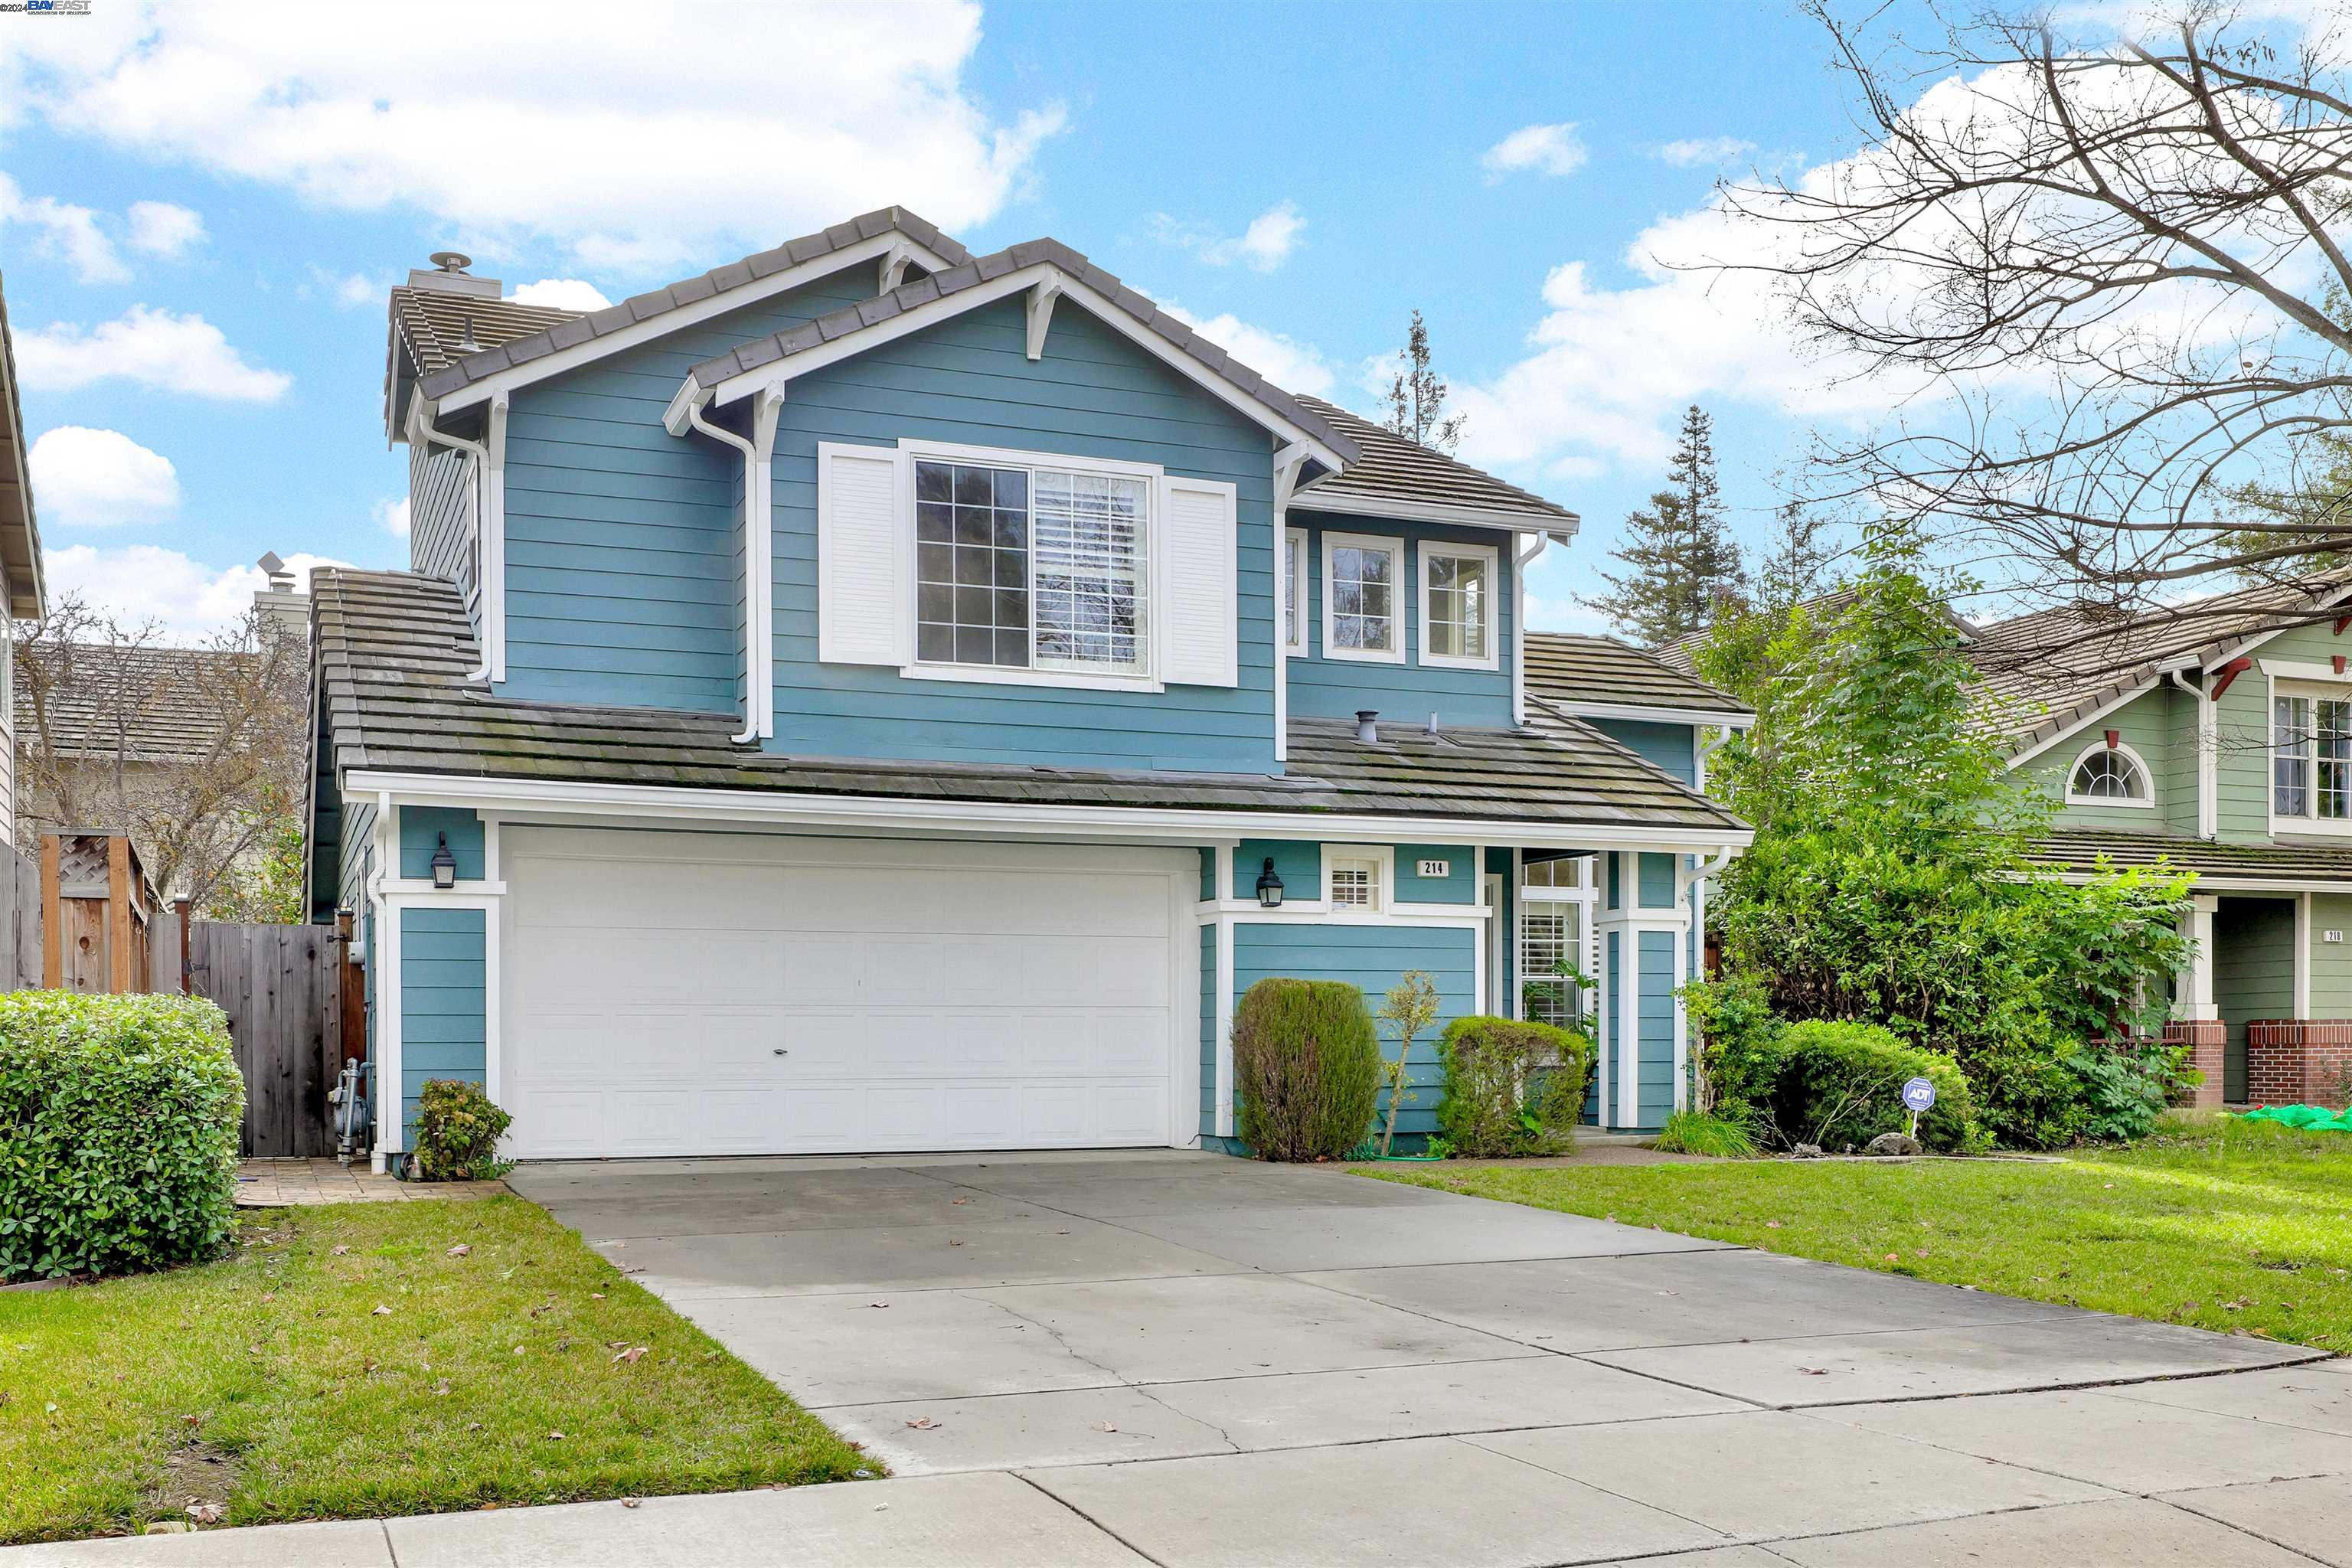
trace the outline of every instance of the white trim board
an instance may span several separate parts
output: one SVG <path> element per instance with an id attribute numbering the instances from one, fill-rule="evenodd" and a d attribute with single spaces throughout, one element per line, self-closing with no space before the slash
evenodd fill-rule
<path id="1" fill-rule="evenodd" d="M 1754 836 L 1748 828 L 1648 828 L 1632 826 L 1433 817 L 1376 817 L 1333 813 L 1057 805 L 1012 803 L 906 800 L 894 798 L 411 773 L 360 769 L 345 777 L 344 794 L 394 792 L 405 803 L 517 812 L 519 808 L 578 816 L 656 816 L 688 821 L 800 826 L 818 830 L 1073 837 L 1106 841 L 1213 843 L 1238 837 L 1421 843 L 1490 842 L 1504 837 L 1530 848 L 1680 850 L 1700 854 L 1748 846 Z"/>
<path id="2" fill-rule="evenodd" d="M 1311 486 L 1295 491 L 1290 509 L 1331 514 L 1507 530 L 1515 532 L 1541 532 L 1555 535 L 1565 545 L 1580 528 L 1580 518 L 1572 512 L 1564 518 L 1544 514 L 1412 500 L 1320 492 Z"/>
<path id="3" fill-rule="evenodd" d="M 1757 717 L 1752 713 L 1576 700 L 1538 692 L 1535 700 L 1559 711 L 1576 718 L 1605 718 L 1673 724 L 1743 730 L 1754 726 Z"/>

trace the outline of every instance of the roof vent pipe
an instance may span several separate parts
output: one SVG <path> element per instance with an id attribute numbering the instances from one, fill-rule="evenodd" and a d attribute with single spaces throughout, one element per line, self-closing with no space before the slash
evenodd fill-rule
<path id="1" fill-rule="evenodd" d="M 1440 721 L 1438 712 L 1433 710 L 1429 715 L 1425 733 L 1432 738 L 1436 738 L 1440 733 Z"/>
<path id="2" fill-rule="evenodd" d="M 1368 743 L 1375 743 L 1378 740 L 1376 722 L 1379 716 L 1378 710 L 1363 710 L 1356 711 L 1357 728 L 1357 740 Z"/>

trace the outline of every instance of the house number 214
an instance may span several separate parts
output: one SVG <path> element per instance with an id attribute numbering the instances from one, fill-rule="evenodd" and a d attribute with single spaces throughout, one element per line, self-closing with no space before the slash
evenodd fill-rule
<path id="1" fill-rule="evenodd" d="M 1423 879 L 1448 879 L 1451 874 L 1451 861 L 1444 859 L 1420 859 L 1417 864 L 1417 877 Z"/>

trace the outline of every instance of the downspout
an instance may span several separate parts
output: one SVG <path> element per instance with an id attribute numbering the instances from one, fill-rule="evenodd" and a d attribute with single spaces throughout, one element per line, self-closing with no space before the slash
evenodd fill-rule
<path id="1" fill-rule="evenodd" d="M 761 389 L 754 403 L 753 435 L 747 438 L 709 423 L 702 415 L 712 395 L 704 391 L 684 405 L 688 426 L 740 451 L 744 458 L 745 594 L 745 728 L 729 739 L 733 745 L 753 744 L 772 734 L 772 490 L 768 479 L 775 426 L 783 397 L 781 388 Z"/>
<path id="2" fill-rule="evenodd" d="M 1534 533 L 1532 545 L 1515 552 L 1513 560 L 1514 616 L 1514 645 L 1512 701 L 1514 725 L 1524 725 L 1527 721 L 1525 689 L 1525 584 L 1528 568 L 1545 552 L 1550 541 L 1549 532 L 1539 531 Z"/>
<path id="3" fill-rule="evenodd" d="M 421 436 L 425 441 L 468 455 L 475 460 L 477 476 L 482 476 L 485 490 L 491 459 L 486 443 L 470 441 L 439 431 L 433 423 L 434 415 L 421 398 L 411 404 L 410 422 L 412 440 Z M 466 675 L 468 682 L 492 679 L 491 636 L 488 623 L 491 591 L 487 582 L 481 585 L 485 613 L 482 665 Z M 488 523 L 487 495 L 478 501 L 477 520 L 478 537 L 486 536 Z M 503 399 L 497 414 L 502 423 Z M 488 564 L 486 549 L 484 552 L 486 572 Z"/>
<path id="4" fill-rule="evenodd" d="M 2167 673 L 2169 684 L 2191 697 L 2196 715 L 2195 741 L 2197 755 L 2197 837 L 2209 839 L 2218 837 L 2218 704 L 2200 687 L 2186 679 L 2187 670 L 2177 668 Z"/>

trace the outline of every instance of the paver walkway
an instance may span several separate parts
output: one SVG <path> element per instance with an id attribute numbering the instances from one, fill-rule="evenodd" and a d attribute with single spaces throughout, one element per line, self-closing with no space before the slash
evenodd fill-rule
<path id="1" fill-rule="evenodd" d="M 241 1207 L 314 1206 L 319 1205 L 480 1198 L 508 1192 L 505 1183 L 494 1181 L 437 1184 L 404 1182 L 387 1174 L 371 1173 L 364 1161 L 347 1166 L 331 1158 L 304 1159 L 250 1159 L 240 1162 L 235 1202 Z"/>
<path id="2" fill-rule="evenodd" d="M 2294 1348 L 2027 1302 L 1317 1170 L 1170 1154 L 658 1163 L 529 1167 L 511 1182 L 893 1468 L 899 1479 L 813 1489 L 239 1531 L 0 1552 L 6 1568 L 38 1563 L 490 1564 L 1159 1563 L 1171 1567 L 1429 1562 L 1470 1568 L 1641 1560 L 1708 1568 L 1856 1563 L 2352 1565 L 2352 1366 Z"/>

